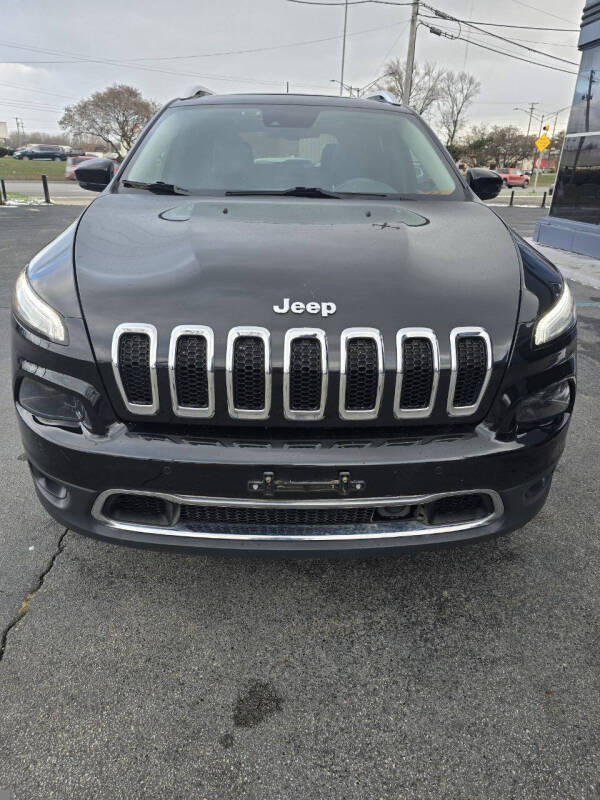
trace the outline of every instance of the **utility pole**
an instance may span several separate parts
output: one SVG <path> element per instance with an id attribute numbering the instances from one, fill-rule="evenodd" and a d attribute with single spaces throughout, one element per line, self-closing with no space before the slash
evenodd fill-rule
<path id="1" fill-rule="evenodd" d="M 343 43 L 342 54 L 341 68 L 340 83 L 340 96 L 344 95 L 343 94 L 343 88 L 344 74 L 345 64 L 346 42 L 347 27 L 348 5 L 348 0 L 345 0 L 344 15 Z"/>
<path id="2" fill-rule="evenodd" d="M 530 134 L 530 133 L 535 106 L 539 104 L 538 102 L 532 102 L 530 105 L 530 110 L 528 127 L 527 132 L 527 138 Z"/>
<path id="3" fill-rule="evenodd" d="M 414 0 L 412 7 L 410 25 L 410 30 L 408 48 L 404 79 L 403 94 L 402 100 L 404 104 L 409 105 L 410 97 L 412 89 L 415 55 L 416 40 L 418 24 L 419 0 Z"/>

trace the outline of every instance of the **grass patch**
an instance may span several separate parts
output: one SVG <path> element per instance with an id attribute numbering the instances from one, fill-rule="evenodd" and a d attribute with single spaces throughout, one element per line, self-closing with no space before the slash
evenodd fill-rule
<path id="1" fill-rule="evenodd" d="M 556 180 L 556 173 L 545 173 L 539 175 L 537 184 L 538 188 L 542 187 L 546 188 L 552 185 Z M 535 176 L 532 175 L 530 178 L 530 185 L 532 188 L 535 181 Z"/>
<path id="2" fill-rule="evenodd" d="M 65 180 L 65 162 L 61 161 L 51 161 L 41 160 L 27 161 L 17 160 L 8 155 L 0 159 L 0 178 L 7 180 L 30 180 L 41 179 L 42 174 L 47 175 L 48 179 L 54 181 L 61 180 Z"/>

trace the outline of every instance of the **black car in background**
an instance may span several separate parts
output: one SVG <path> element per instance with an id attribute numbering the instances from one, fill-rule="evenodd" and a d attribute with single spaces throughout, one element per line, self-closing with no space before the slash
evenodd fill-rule
<path id="1" fill-rule="evenodd" d="M 33 144 L 16 150 L 13 154 L 13 158 L 20 160 L 60 160 L 65 161 L 68 155 L 62 146 L 56 145 Z"/>
<path id="2" fill-rule="evenodd" d="M 368 552 L 465 542 L 514 530 L 529 521 L 544 505 L 564 445 L 575 398 L 576 320 L 571 292 L 557 269 L 511 230 L 480 200 L 498 194 L 502 178 L 486 170 L 470 170 L 465 179 L 427 125 L 412 111 L 380 95 L 370 99 L 282 95 L 190 96 L 170 103 L 152 120 L 115 176 L 113 161 L 93 160 L 75 169 L 80 185 L 102 193 L 67 230 L 33 259 L 17 280 L 13 310 L 14 396 L 22 438 L 38 496 L 51 515 L 71 529 L 127 544 L 280 553 Z"/>

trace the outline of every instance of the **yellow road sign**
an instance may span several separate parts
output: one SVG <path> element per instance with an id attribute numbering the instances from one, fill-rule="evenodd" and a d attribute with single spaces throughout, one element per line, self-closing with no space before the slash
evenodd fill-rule
<path id="1" fill-rule="evenodd" d="M 544 133 L 535 141 L 535 145 L 540 153 L 542 152 L 550 145 L 551 141 L 548 136 Z"/>

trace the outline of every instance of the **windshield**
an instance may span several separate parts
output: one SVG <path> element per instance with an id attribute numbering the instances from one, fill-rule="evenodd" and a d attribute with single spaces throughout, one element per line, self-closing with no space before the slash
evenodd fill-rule
<path id="1" fill-rule="evenodd" d="M 126 180 L 149 184 L 164 182 L 195 193 L 252 192 L 284 191 L 298 187 L 310 187 L 339 193 L 413 196 L 464 197 L 452 172 L 430 137 L 417 121 L 408 114 L 397 112 L 290 104 L 258 104 L 254 105 L 195 105 L 170 108 L 155 124 L 124 175 Z"/>

